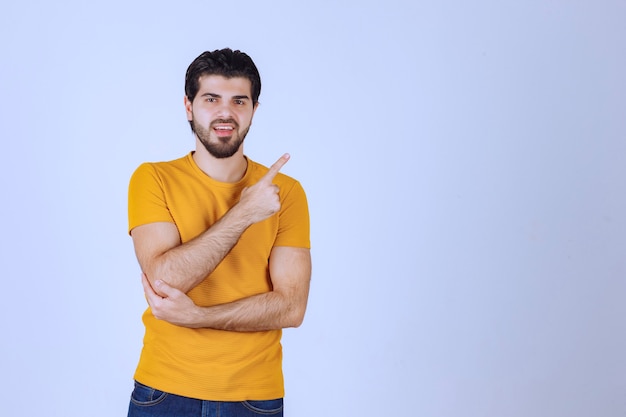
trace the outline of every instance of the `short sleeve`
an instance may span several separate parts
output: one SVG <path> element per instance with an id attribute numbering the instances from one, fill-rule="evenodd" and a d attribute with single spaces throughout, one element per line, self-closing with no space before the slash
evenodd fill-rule
<path id="1" fill-rule="evenodd" d="M 301 185 L 298 181 L 294 181 L 281 202 L 281 209 L 279 213 L 279 224 L 278 231 L 274 246 L 286 246 L 310 248 L 310 225 L 308 204 L 305 192 Z"/>
<path id="2" fill-rule="evenodd" d="M 145 163 L 138 167 L 131 177 L 129 185 L 128 200 L 128 233 L 134 228 L 141 225 L 156 222 L 174 222 L 171 214 L 168 208 L 162 181 L 157 172 L 153 164 Z"/>

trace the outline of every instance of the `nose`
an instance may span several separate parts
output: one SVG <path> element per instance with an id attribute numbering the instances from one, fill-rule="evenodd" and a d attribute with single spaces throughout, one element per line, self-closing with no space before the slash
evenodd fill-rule
<path id="1" fill-rule="evenodd" d="M 219 106 L 217 110 L 217 115 L 221 118 L 229 118 L 233 113 L 232 108 L 230 103 L 226 101 L 222 101 Z"/>

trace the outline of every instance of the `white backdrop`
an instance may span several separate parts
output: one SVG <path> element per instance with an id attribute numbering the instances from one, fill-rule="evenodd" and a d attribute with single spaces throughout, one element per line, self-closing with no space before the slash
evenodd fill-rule
<path id="1" fill-rule="evenodd" d="M 140 316 L 145 306 L 131 242 L 126 232 L 126 193 L 129 176 L 142 161 L 170 160 L 191 151 L 193 142 L 183 109 L 184 71 L 200 52 L 229 46 L 251 54 L 263 78 L 262 102 L 246 144 L 246 154 L 268 165 L 284 152 L 293 154 L 283 171 L 299 179 L 307 191 L 311 207 L 314 272 L 309 308 L 303 327 L 284 331 L 287 416 L 577 417 L 626 415 L 626 76 L 626 4 L 622 1 L 356 1 L 262 2 L 160 1 L 20 2 L 13 0 L 0 5 L 0 124 L 3 149 L 0 176 L 3 227 L 0 365 L 4 382 L 0 403 L 2 416 L 125 416 L 143 331 Z"/>

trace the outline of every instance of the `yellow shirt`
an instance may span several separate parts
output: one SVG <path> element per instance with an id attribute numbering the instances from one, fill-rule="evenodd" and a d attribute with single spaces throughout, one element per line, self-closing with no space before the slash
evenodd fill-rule
<path id="1" fill-rule="evenodd" d="M 282 366 L 281 330 L 258 332 L 235 332 L 210 329 L 192 329 L 176 326 L 155 318 L 148 307 L 143 316 L 145 330 L 144 343 L 135 377 L 137 381 L 162 391 L 193 398 L 218 401 L 264 400 L 284 397 Z M 250 160 L 244 177 L 238 183 L 224 183 L 213 180 L 197 166 L 191 154 L 171 162 L 147 163 L 140 165 L 131 178 L 129 189 L 129 231 L 137 226 L 154 222 L 174 222 L 179 232 L 183 244 L 206 230 L 227 212 L 238 200 L 243 188 L 254 184 L 267 172 L 267 168 Z M 188 294 L 197 305 L 208 306 L 225 303 L 271 290 L 268 261 L 271 250 L 274 246 L 310 247 L 308 207 L 305 194 L 299 182 L 279 172 L 273 182 L 280 187 L 281 210 L 273 216 L 248 228 L 233 249 L 211 274 Z"/>

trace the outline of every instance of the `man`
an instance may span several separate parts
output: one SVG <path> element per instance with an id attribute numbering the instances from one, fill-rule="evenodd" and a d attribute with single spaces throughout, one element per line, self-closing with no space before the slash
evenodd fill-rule
<path id="1" fill-rule="evenodd" d="M 184 103 L 188 120 L 196 139 L 195 151 L 182 158 L 167 162 L 142 164 L 132 176 L 129 188 L 129 229 L 143 274 L 142 280 L 149 307 L 144 314 L 145 336 L 129 407 L 129 416 L 230 416 L 283 415 L 283 387 L 281 338 L 282 328 L 300 326 L 306 309 L 311 272 L 308 207 L 304 191 L 297 181 L 279 172 L 290 156 L 286 153 L 269 169 L 247 158 L 243 151 L 243 143 L 258 105 L 261 83 L 257 68 L 249 56 L 242 52 L 224 49 L 203 53 L 191 63 L 186 73 Z"/>

